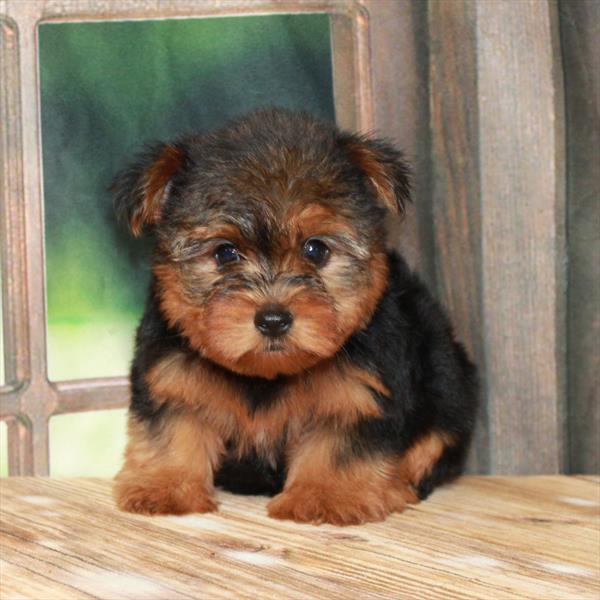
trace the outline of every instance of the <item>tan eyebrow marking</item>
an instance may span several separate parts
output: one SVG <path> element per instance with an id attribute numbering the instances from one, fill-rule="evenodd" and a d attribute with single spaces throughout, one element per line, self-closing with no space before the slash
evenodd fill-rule
<path id="1" fill-rule="evenodd" d="M 341 235 L 352 238 L 356 238 L 356 231 L 347 221 L 332 209 L 319 203 L 311 202 L 311 203 L 301 205 L 298 209 L 295 205 L 288 212 L 285 217 L 289 225 L 290 232 L 292 236 L 295 234 L 304 239 L 314 235 Z"/>

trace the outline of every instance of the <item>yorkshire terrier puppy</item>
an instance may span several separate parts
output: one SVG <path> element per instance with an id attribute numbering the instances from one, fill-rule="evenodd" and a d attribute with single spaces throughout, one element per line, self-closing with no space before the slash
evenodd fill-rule
<path id="1" fill-rule="evenodd" d="M 150 294 L 138 331 L 131 375 L 132 394 L 125 461 L 115 483 L 115 499 L 122 510 L 150 514 L 216 511 L 214 485 L 240 493 L 274 495 L 267 506 L 270 517 L 306 522 L 346 525 L 378 520 L 426 497 L 436 485 L 460 474 L 473 428 L 477 402 L 475 369 L 454 337 L 447 316 L 399 255 L 386 250 L 384 220 L 388 211 L 401 211 L 409 196 L 408 169 L 400 153 L 385 142 L 345 132 L 305 115 L 276 109 L 255 112 L 220 130 L 153 147 L 117 177 L 113 186 L 117 206 L 136 237 L 146 230 L 155 241 Z"/>

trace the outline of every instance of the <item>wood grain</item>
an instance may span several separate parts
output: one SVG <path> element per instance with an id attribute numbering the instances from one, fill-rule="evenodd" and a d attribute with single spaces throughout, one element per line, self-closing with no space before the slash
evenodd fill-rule
<path id="1" fill-rule="evenodd" d="M 563 105 L 560 54 L 555 3 L 550 1 L 429 2 L 432 161 L 435 179 L 433 209 L 438 281 L 461 338 L 465 339 L 480 366 L 484 391 L 483 427 L 476 438 L 474 468 L 496 473 L 560 473 L 566 466 L 565 381 L 565 308 L 566 284 Z"/>
<path id="2" fill-rule="evenodd" d="M 0 75 L 2 82 L 0 89 L 0 271 L 2 275 L 2 319 L 4 378 L 3 383 L 15 384 L 26 378 L 28 363 L 25 349 L 28 342 L 26 338 L 25 289 L 18 275 L 24 269 L 22 248 L 25 240 L 24 216 L 22 203 L 17 202 L 23 195 L 23 167 L 21 150 L 20 109 L 19 89 L 20 83 L 18 46 L 19 42 L 18 29 L 13 21 L 2 18 L 0 22 Z"/>
<path id="3" fill-rule="evenodd" d="M 426 60 L 427 50 L 427 3 L 409 0 L 362 0 L 369 14 L 374 112 L 374 128 L 377 135 L 387 138 L 404 151 L 413 169 L 413 204 L 408 206 L 405 219 L 390 218 L 391 245 L 401 251 L 412 267 L 417 269 L 427 283 L 433 283 L 432 253 L 431 243 L 429 149 L 428 131 L 427 72 Z"/>
<path id="4" fill-rule="evenodd" d="M 561 69 L 555 3 L 548 1 L 524 0 L 520 2 L 477 2 L 479 148 L 481 192 L 483 316 L 485 321 L 486 374 L 492 451 L 491 473 L 561 473 L 565 465 L 565 292 L 566 282 L 563 106 Z"/>
<path id="5" fill-rule="evenodd" d="M 562 1 L 559 6 L 565 82 L 567 134 L 567 203 L 569 252 L 568 325 L 568 381 L 569 403 L 570 469 L 572 473 L 600 471 L 600 216 L 600 169 L 598 153 L 600 146 L 600 2 L 581 1 Z"/>
<path id="6" fill-rule="evenodd" d="M 481 221 L 478 149 L 479 137 L 477 103 L 476 5 L 468 1 L 450 2 L 430 2 L 428 14 L 430 43 L 429 76 L 430 131 L 433 179 L 432 192 L 432 218 L 435 246 L 436 283 L 441 298 L 451 315 L 459 338 L 465 345 L 479 367 L 482 388 L 479 422 L 469 461 L 470 472 L 488 473 L 490 461 L 487 406 L 486 369 L 483 335 L 481 273 Z"/>
<path id="7" fill-rule="evenodd" d="M 266 515 L 266 498 L 219 494 L 220 513 L 182 517 L 142 517 L 119 512 L 114 508 L 108 480 L 9 478 L 0 483 L 0 597 L 4 600 L 19 598 L 96 598 L 119 599 L 248 598 L 456 598 L 597 598 L 600 593 L 599 523 L 600 489 L 599 480 L 556 477 L 502 478 L 467 477 L 454 485 L 437 491 L 430 500 L 382 523 L 348 528 L 302 525 L 269 519 Z"/>

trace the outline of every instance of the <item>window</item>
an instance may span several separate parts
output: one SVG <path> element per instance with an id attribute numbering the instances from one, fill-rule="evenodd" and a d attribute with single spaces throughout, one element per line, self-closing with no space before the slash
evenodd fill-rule
<path id="1" fill-rule="evenodd" d="M 36 1 L 10 5 L 11 20 L 2 21 L 3 81 L 7 82 L 0 99 L 1 136 L 4 152 L 1 239 L 4 308 L 3 331 L 6 381 L 0 389 L 0 416 L 8 421 L 9 471 L 15 474 L 48 474 L 48 447 L 52 448 L 52 472 L 77 474 L 53 461 L 74 444 L 83 455 L 82 442 L 68 431 L 85 432 L 92 453 L 95 436 L 112 436 L 114 447 L 122 445 L 124 412 L 128 399 L 126 372 L 132 350 L 133 332 L 140 314 L 148 280 L 146 256 L 148 249 L 115 226 L 107 187 L 116 170 L 146 141 L 167 140 L 200 128 L 212 128 L 254 107 L 274 104 L 303 109 L 346 126 L 369 128 L 371 114 L 365 20 L 350 0 L 346 6 L 323 1 L 322 10 L 299 3 L 297 12 L 278 15 L 276 1 L 271 12 L 263 6 L 255 14 L 242 3 L 230 2 L 224 10 L 217 2 L 179 10 L 177 1 L 160 10 L 121 3 L 112 6 L 113 15 L 92 4 L 87 14 L 47 13 L 53 10 Z M 106 410 L 98 419 L 58 414 Z M 107 465 L 99 465 L 97 474 L 107 474 Z"/>

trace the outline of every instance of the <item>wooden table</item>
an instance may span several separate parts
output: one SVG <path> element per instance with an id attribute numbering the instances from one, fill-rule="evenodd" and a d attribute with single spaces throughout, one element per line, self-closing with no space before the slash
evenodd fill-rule
<path id="1" fill-rule="evenodd" d="M 97 479 L 8 478 L 0 480 L 0 599 L 29 598 L 40 600 L 80 598 L 173 600 L 189 598 L 316 598 L 320 599 L 419 598 L 476 598 L 505 599 L 600 598 L 600 478 L 596 477 L 468 477 L 435 493 L 429 500 L 381 523 L 347 528 L 301 525 L 267 518 L 264 498 L 219 494 L 219 514 L 148 518 L 121 513 L 113 507 L 110 481 Z"/>

